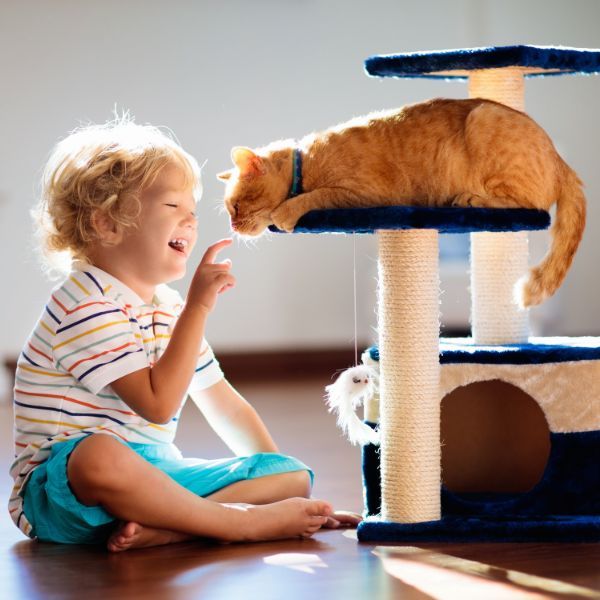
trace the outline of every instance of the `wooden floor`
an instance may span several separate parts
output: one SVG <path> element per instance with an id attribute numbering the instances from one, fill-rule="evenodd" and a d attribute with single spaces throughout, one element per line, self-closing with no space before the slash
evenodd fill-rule
<path id="1" fill-rule="evenodd" d="M 384 546 L 357 543 L 354 531 L 321 531 L 313 539 L 242 545 L 222 545 L 191 543 L 133 551 L 111 556 L 101 548 L 36 543 L 26 539 L 11 524 L 6 510 L 0 512 L 0 599 L 118 598 L 123 599 L 251 598 L 270 599 L 436 598 L 453 600 L 519 598 L 600 598 L 600 544 L 500 544 Z M 362 512 L 360 453 L 341 438 L 322 400 L 322 389 L 329 381 L 309 379 L 300 383 L 261 385 L 238 385 L 238 389 L 257 407 L 283 452 L 297 456 L 312 466 L 316 473 L 314 496 L 330 500 L 336 508 Z M 184 411 L 177 442 L 185 455 L 211 458 L 228 454 L 191 404 Z M 5 506 L 11 481 L 6 474 L 12 456 L 10 407 L 0 405 L 0 500 Z"/>

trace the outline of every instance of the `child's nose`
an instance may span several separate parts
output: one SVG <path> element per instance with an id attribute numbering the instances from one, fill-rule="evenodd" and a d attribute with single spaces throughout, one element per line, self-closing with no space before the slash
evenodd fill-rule
<path id="1" fill-rule="evenodd" d="M 194 215 L 188 215 L 184 220 L 184 226 L 188 228 L 195 229 L 197 228 L 197 217 Z"/>

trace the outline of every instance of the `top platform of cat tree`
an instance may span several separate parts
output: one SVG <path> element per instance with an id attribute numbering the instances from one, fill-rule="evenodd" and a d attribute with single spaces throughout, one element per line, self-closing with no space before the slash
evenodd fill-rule
<path id="1" fill-rule="evenodd" d="M 544 210 L 526 209 L 471 208 L 451 207 L 390 206 L 381 207 L 314 210 L 302 215 L 292 233 L 356 233 L 363 234 L 374 233 L 379 230 L 435 229 L 442 233 L 461 233 L 487 231 L 498 232 L 546 229 L 550 224 L 550 214 Z M 275 233 L 282 233 L 273 225 L 268 228 Z"/>
<path id="2" fill-rule="evenodd" d="M 365 69 L 369 75 L 379 77 L 448 79 L 467 81 L 471 71 L 512 67 L 518 68 L 526 78 L 538 76 L 550 76 L 570 74 L 589 74 L 600 73 L 600 50 L 582 49 L 563 47 L 516 45 L 517 46 L 490 47 L 383 55 L 371 56 L 365 60 Z"/>

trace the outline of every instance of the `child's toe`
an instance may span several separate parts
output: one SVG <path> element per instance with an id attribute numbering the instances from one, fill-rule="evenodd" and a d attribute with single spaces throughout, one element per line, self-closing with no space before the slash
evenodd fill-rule
<path id="1" fill-rule="evenodd" d="M 332 514 L 333 510 L 332 506 L 327 502 L 318 500 L 313 500 L 308 508 L 308 512 L 313 515 L 328 516 Z"/>

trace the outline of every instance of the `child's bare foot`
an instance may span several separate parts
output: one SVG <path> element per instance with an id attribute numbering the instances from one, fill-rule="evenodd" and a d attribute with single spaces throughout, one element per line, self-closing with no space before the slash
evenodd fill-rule
<path id="1" fill-rule="evenodd" d="M 193 536 L 177 532 L 146 527 L 135 522 L 127 522 L 119 525 L 111 535 L 107 543 L 108 550 L 112 552 L 119 552 L 136 548 L 147 547 L 179 542 L 188 540 L 193 538 Z"/>
<path id="2" fill-rule="evenodd" d="M 242 534 L 242 541 L 260 541 L 302 537 L 307 538 L 311 536 L 323 526 L 333 512 L 331 505 L 324 501 L 301 498 L 291 498 L 270 504 L 258 505 L 229 505 L 231 506 L 246 511 L 249 518 Z"/>

